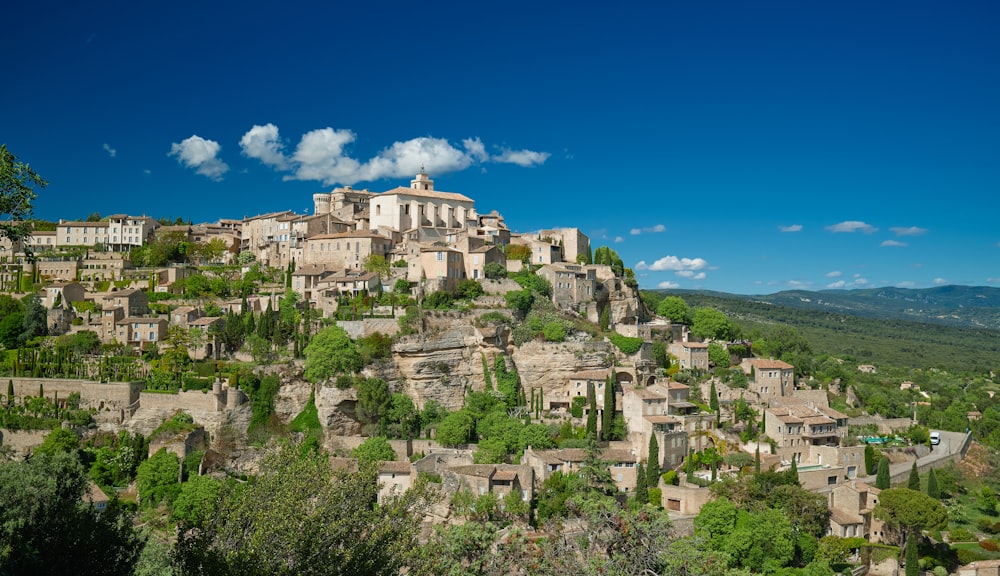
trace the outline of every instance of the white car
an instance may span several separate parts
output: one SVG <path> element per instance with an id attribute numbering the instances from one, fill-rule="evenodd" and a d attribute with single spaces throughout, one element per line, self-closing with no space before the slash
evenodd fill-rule
<path id="1" fill-rule="evenodd" d="M 930 433 L 930 441 L 931 445 L 939 445 L 940 443 L 940 433 L 935 431 Z"/>

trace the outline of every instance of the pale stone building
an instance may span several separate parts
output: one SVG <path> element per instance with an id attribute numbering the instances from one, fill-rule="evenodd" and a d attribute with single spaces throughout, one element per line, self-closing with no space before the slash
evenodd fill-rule
<path id="1" fill-rule="evenodd" d="M 794 366 L 779 360 L 755 358 L 746 358 L 741 363 L 741 368 L 750 378 L 748 389 L 758 395 L 761 400 L 765 402 L 769 399 L 778 397 L 789 396 L 794 392 Z"/>
<path id="2" fill-rule="evenodd" d="M 106 221 L 100 222 L 84 222 L 60 221 L 56 229 L 57 246 L 79 246 L 94 247 L 98 245 L 107 246 L 110 242 L 110 222 Z"/>
<path id="3" fill-rule="evenodd" d="M 123 214 L 116 214 L 106 218 L 108 225 L 108 240 L 106 244 L 109 250 L 121 252 L 128 251 L 134 248 L 142 246 L 150 240 L 160 225 L 155 219 L 144 216 L 131 216 Z"/>
<path id="4" fill-rule="evenodd" d="M 708 370 L 709 364 L 708 344 L 699 342 L 672 342 L 668 348 L 669 353 L 677 358 L 681 369 L 687 369 Z"/>
<path id="5" fill-rule="evenodd" d="M 353 231 L 344 233 L 328 234 L 322 234 L 306 238 L 303 247 L 302 259 L 298 266 L 318 265 L 325 266 L 329 269 L 351 269 L 358 270 L 363 269 L 364 263 L 369 256 L 378 255 L 388 260 L 393 247 L 391 239 L 369 231 Z"/>
<path id="6" fill-rule="evenodd" d="M 370 200 L 370 228 L 379 230 L 386 229 L 400 232 L 414 228 L 426 227 L 437 228 L 466 228 L 475 223 L 477 218 L 474 208 L 474 201 L 462 194 L 438 191 L 434 189 L 434 182 L 422 170 L 411 183 L 409 188 L 400 187 L 372 196 Z"/>
<path id="7" fill-rule="evenodd" d="M 597 291 L 596 269 L 575 264 L 561 263 L 545 264 L 535 272 L 543 277 L 552 285 L 552 301 L 557 307 L 567 308 L 592 301 Z"/>

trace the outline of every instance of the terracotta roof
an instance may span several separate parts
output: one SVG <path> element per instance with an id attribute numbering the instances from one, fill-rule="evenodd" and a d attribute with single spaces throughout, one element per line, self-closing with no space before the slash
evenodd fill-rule
<path id="1" fill-rule="evenodd" d="M 96 483 L 92 481 L 88 481 L 87 489 L 83 495 L 83 500 L 91 504 L 106 503 L 110 501 L 110 499 L 107 495 Z"/>
<path id="2" fill-rule="evenodd" d="M 654 424 L 669 423 L 680 423 L 677 419 L 672 416 L 666 415 L 647 415 L 642 418 Z"/>
<path id="3" fill-rule="evenodd" d="M 752 358 L 749 363 L 758 369 L 782 369 L 780 370 L 794 369 L 794 366 L 780 360 Z"/>
<path id="4" fill-rule="evenodd" d="M 474 464 L 470 465 L 459 466 L 450 468 L 451 471 L 457 474 L 487 478 L 490 478 L 496 471 L 496 466 L 488 464 Z"/>
<path id="5" fill-rule="evenodd" d="M 219 322 L 223 320 L 221 317 L 201 317 L 197 319 L 190 322 L 190 326 L 209 326 L 215 323 Z"/>
<path id="6" fill-rule="evenodd" d="M 517 472 L 512 470 L 497 470 L 492 479 L 496 481 L 512 481 L 517 479 Z"/>
<path id="7" fill-rule="evenodd" d="M 668 397 L 663 394 L 655 391 L 648 388 L 640 388 L 633 391 L 640 399 L 659 399 L 666 400 Z"/>
<path id="8" fill-rule="evenodd" d="M 690 386 L 677 382 L 673 381 L 669 381 L 666 385 L 669 390 L 677 390 L 690 389 Z"/>
<path id="9" fill-rule="evenodd" d="M 357 458 L 350 458 L 334 457 L 330 456 L 329 460 L 331 467 L 334 471 L 342 470 L 353 474 L 359 470 Z"/>
<path id="10" fill-rule="evenodd" d="M 708 349 L 708 344 L 700 342 L 682 342 L 681 345 L 686 348 L 704 349 Z"/>

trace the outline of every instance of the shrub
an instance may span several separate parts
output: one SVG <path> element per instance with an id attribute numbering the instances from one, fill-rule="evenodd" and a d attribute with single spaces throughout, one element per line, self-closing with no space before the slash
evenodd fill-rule
<path id="1" fill-rule="evenodd" d="M 998 542 L 995 540 L 983 540 L 979 542 L 979 546 L 985 550 L 992 552 L 996 552 L 1000 551 L 1000 546 L 998 546 Z"/>
<path id="2" fill-rule="evenodd" d="M 542 331 L 546 341 L 557 342 L 561 342 L 565 340 L 566 336 L 566 331 L 561 322 L 555 321 L 547 323 L 544 327 Z"/>
<path id="3" fill-rule="evenodd" d="M 512 322 L 510 316 L 498 311 L 490 311 L 478 317 L 475 322 L 476 326 L 482 327 L 487 325 L 496 324 L 508 324 Z"/>
<path id="4" fill-rule="evenodd" d="M 572 416 L 576 418 L 582 418 L 583 414 L 583 407 L 587 401 L 586 397 L 582 396 L 575 396 L 572 402 L 570 411 Z"/>
<path id="5" fill-rule="evenodd" d="M 949 540 L 953 542 L 971 542 L 977 540 L 976 536 L 969 530 L 964 528 L 956 528 L 949 533 Z"/>
<path id="6" fill-rule="evenodd" d="M 612 333 L 607 336 L 611 342 L 625 354 L 633 354 L 639 351 L 644 341 L 640 338 L 627 337 L 616 333 Z"/>

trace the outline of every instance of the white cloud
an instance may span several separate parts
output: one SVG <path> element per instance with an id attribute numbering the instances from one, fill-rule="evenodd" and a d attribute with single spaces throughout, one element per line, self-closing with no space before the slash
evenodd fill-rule
<path id="1" fill-rule="evenodd" d="M 927 229 L 914 226 L 909 227 L 892 227 L 889 229 L 898 236 L 917 236 L 922 235 L 927 232 Z"/>
<path id="2" fill-rule="evenodd" d="M 856 286 L 863 286 L 868 284 L 869 282 L 868 280 L 862 277 L 856 277 L 856 278 L 853 283 Z"/>
<path id="3" fill-rule="evenodd" d="M 243 154 L 251 158 L 255 158 L 267 165 L 283 171 L 288 168 L 288 159 L 282 151 L 284 145 L 279 136 L 278 127 L 269 123 L 263 126 L 255 125 L 241 137 L 240 144 Z"/>
<path id="4" fill-rule="evenodd" d="M 948 280 L 944 278 L 940 277 L 938 277 L 933 280 L 934 284 L 938 285 L 947 284 Z"/>
<path id="5" fill-rule="evenodd" d="M 229 169 L 227 164 L 217 157 L 221 147 L 218 142 L 202 138 L 196 134 L 178 143 L 172 143 L 168 156 L 176 156 L 179 163 L 186 167 L 195 169 L 197 173 L 219 182 Z"/>
<path id="6" fill-rule="evenodd" d="M 701 258 L 696 258 L 692 259 L 686 258 L 679 258 L 675 256 L 666 256 L 659 259 L 649 266 L 645 261 L 641 261 L 634 267 L 638 270 L 663 271 L 682 271 L 701 270 L 708 267 L 708 262 Z"/>
<path id="7" fill-rule="evenodd" d="M 894 240 L 884 240 L 879 246 L 886 247 L 905 247 L 909 245 L 907 243 Z"/>
<path id="8" fill-rule="evenodd" d="M 787 226 L 778 226 L 778 229 L 782 232 L 798 232 L 802 230 L 803 226 L 799 224 L 795 224 Z"/>
<path id="9" fill-rule="evenodd" d="M 630 230 L 630 235 L 639 235 L 645 233 L 661 233 L 666 231 L 666 226 L 662 224 L 657 224 L 650 227 L 638 228 L 634 228 Z"/>
<path id="10" fill-rule="evenodd" d="M 996 278 L 990 277 L 991 278 L 987 278 L 986 281 L 988 283 L 1000 283 L 1000 278 Z"/>
<path id="11" fill-rule="evenodd" d="M 677 277 L 678 276 L 696 280 L 701 280 L 706 278 L 706 272 L 696 272 L 692 270 L 681 270 L 676 272 Z"/>
<path id="12" fill-rule="evenodd" d="M 500 154 L 490 157 L 494 162 L 503 163 L 510 163 L 525 167 L 530 167 L 543 164 L 551 155 L 546 152 L 538 152 L 527 150 L 520 150 L 516 151 L 507 149 L 502 149 Z"/>
<path id="13" fill-rule="evenodd" d="M 411 177 L 422 169 L 429 174 L 440 174 L 463 170 L 477 164 L 491 163 L 508 163 L 526 167 L 541 165 L 550 157 L 550 153 L 502 148 L 492 156 L 480 138 L 463 138 L 460 148 L 443 139 L 427 137 L 395 142 L 365 162 L 350 156 L 348 147 L 357 140 L 356 134 L 348 129 L 324 128 L 310 131 L 303 135 L 291 156 L 286 155 L 277 127 L 270 123 L 262 126 L 255 125 L 241 137 L 240 145 L 244 154 L 280 171 L 288 172 L 285 180 L 317 180 L 327 185 L 338 184 L 353 184 L 359 181 L 373 181 L 385 178 Z"/>
<path id="14" fill-rule="evenodd" d="M 660 289 L 675 289 L 681 286 L 677 283 L 669 281 L 663 281 L 656 286 Z"/>
<path id="15" fill-rule="evenodd" d="M 840 271 L 830 271 L 832 272 L 828 272 L 825 276 L 829 278 L 834 278 L 842 276 L 842 272 Z"/>
<path id="16" fill-rule="evenodd" d="M 868 234 L 874 233 L 878 230 L 877 228 L 861 221 L 845 221 L 837 224 L 826 227 L 826 230 L 836 233 L 846 232 L 847 233 L 851 233 L 859 231 Z"/>
<path id="17" fill-rule="evenodd" d="M 839 289 L 845 287 L 846 283 L 844 280 L 839 280 L 837 281 L 829 284 L 828 283 L 826 287 L 832 289 Z"/>
<path id="18" fill-rule="evenodd" d="M 104 142 L 103 147 L 104 151 L 108 153 L 108 154 L 111 158 L 115 158 L 117 153 L 117 150 L 113 148 L 108 144 Z"/>
<path id="19" fill-rule="evenodd" d="M 621 236 L 617 236 L 613 239 L 615 243 L 619 243 L 624 242 L 624 238 Z"/>

